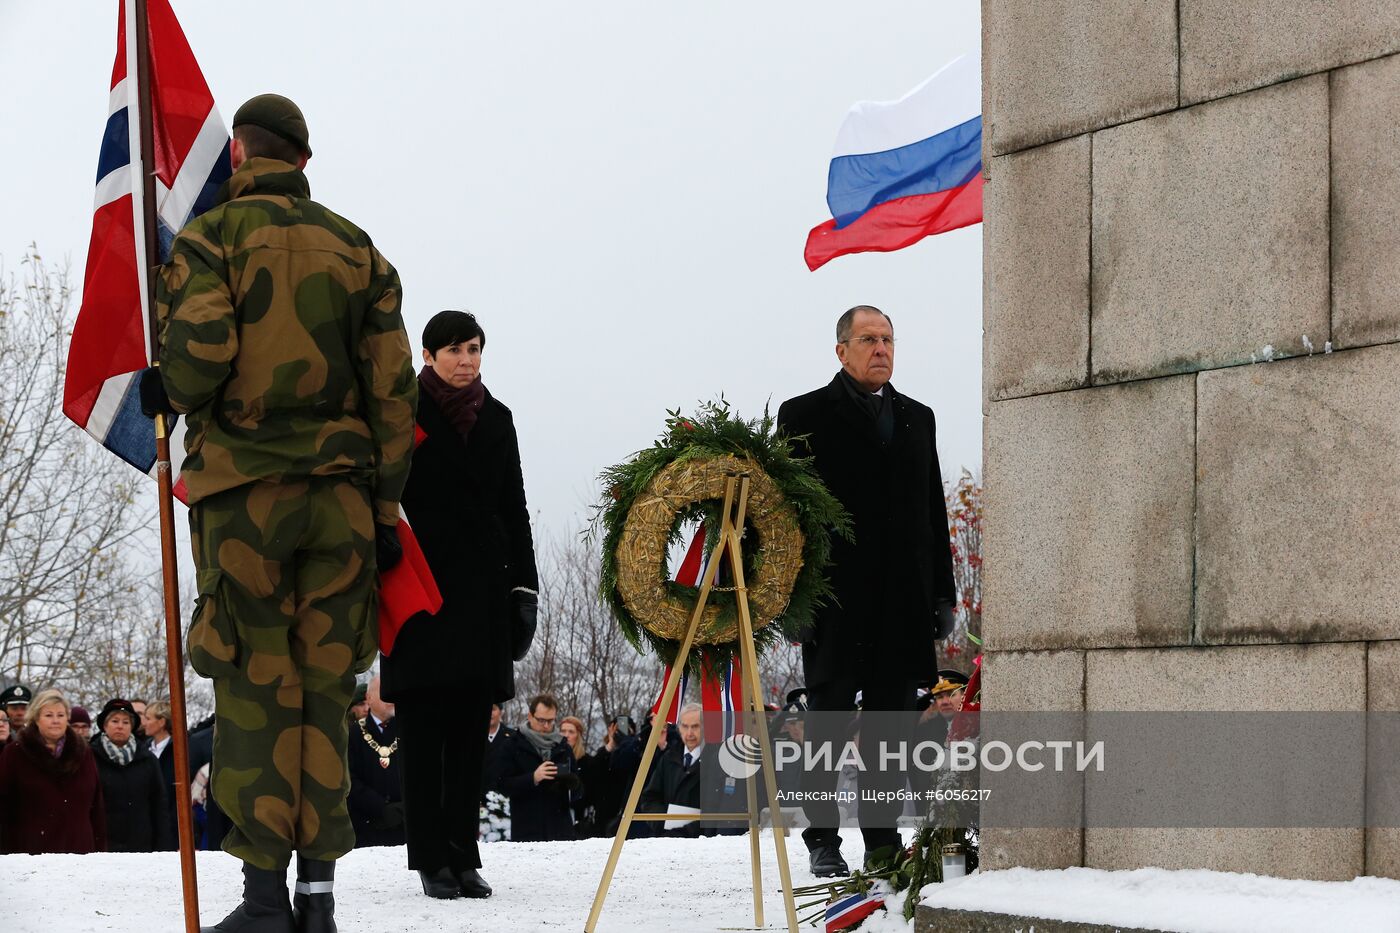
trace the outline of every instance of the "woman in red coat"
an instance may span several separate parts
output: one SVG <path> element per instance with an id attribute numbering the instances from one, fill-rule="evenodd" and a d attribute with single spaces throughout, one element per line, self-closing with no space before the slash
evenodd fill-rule
<path id="1" fill-rule="evenodd" d="M 103 799 L 95 761 L 90 748 L 68 727 L 69 704 L 58 690 L 43 690 L 29 706 L 23 731 L 0 754 L 0 853 L 87 853 L 106 849 L 106 832 Z"/>

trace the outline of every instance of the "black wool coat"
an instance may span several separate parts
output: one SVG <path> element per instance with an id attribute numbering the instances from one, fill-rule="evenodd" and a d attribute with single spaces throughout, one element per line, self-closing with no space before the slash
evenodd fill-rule
<path id="1" fill-rule="evenodd" d="M 108 834 L 107 849 L 116 852 L 149 852 L 162 850 L 172 831 L 169 825 L 170 813 L 161 770 L 157 761 L 147 748 L 138 748 L 131 762 L 124 766 L 113 763 L 96 737 L 91 744 L 102 789 Z"/>
<path id="2" fill-rule="evenodd" d="M 829 573 L 836 598 L 817 611 L 813 628 L 803 642 L 804 666 L 809 689 L 850 673 L 851 659 L 863 656 L 882 671 L 911 677 L 926 676 L 937 668 L 935 641 L 949 634 L 938 623 L 938 608 L 956 605 L 946 507 L 936 446 L 935 418 L 931 408 L 886 386 L 894 416 L 894 434 L 888 445 L 881 445 L 875 423 L 847 393 L 838 374 L 829 385 L 782 403 L 776 426 L 793 440 L 796 454 L 815 457 L 815 467 L 829 490 L 846 508 L 853 520 L 854 543 L 834 537 Z"/>
<path id="3" fill-rule="evenodd" d="M 488 392 L 478 418 L 466 442 L 426 392 L 420 392 L 417 421 L 426 437 L 416 449 L 401 503 L 445 601 L 435 616 L 421 613 L 407 621 L 381 666 L 382 695 L 392 703 L 404 692 L 427 689 L 490 694 L 489 700 L 504 702 L 515 694 L 510 638 L 509 593 L 516 587 L 538 590 L 538 579 L 520 461 L 518 441 L 511 412 Z"/>
<path id="4" fill-rule="evenodd" d="M 498 736 L 494 744 L 503 743 L 498 753 L 493 747 L 493 767 L 497 768 L 495 789 L 510 797 L 511 841 L 554 841 L 574 839 L 570 791 L 559 778 L 534 784 L 533 773 L 545 760 L 526 736 L 513 729 L 507 736 Z M 562 752 L 554 761 L 573 757 Z"/>

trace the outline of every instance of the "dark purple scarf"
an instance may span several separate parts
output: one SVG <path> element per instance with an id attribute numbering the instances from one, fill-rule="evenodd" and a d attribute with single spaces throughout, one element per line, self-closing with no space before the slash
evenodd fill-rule
<path id="1" fill-rule="evenodd" d="M 453 387 L 438 376 L 431 366 L 425 365 L 420 373 L 420 385 L 442 412 L 444 416 L 458 431 L 465 443 L 476 422 L 486 396 L 484 384 L 479 376 L 471 384 L 459 389 Z"/>

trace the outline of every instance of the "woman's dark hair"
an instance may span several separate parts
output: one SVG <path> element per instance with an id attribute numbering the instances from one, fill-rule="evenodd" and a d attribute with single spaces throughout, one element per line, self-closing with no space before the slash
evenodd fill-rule
<path id="1" fill-rule="evenodd" d="M 443 347 L 466 342 L 474 338 L 480 338 L 483 350 L 486 340 L 484 330 L 472 313 L 457 310 L 444 310 L 435 315 L 424 328 L 422 339 L 423 347 L 433 356 Z"/>

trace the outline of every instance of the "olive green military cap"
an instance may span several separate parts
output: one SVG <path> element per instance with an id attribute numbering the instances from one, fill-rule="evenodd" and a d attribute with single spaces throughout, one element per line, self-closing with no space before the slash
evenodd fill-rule
<path id="1" fill-rule="evenodd" d="M 281 95 L 269 93 L 255 96 L 243 104 L 235 114 L 232 124 L 234 128 L 246 124 L 260 127 L 281 137 L 297 146 L 310 158 L 311 154 L 308 129 L 303 113 L 294 102 Z"/>

